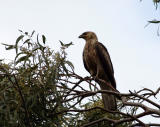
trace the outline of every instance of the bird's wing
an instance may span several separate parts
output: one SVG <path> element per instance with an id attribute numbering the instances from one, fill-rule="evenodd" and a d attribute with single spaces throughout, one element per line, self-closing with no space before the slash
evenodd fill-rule
<path id="1" fill-rule="evenodd" d="M 116 84 L 114 76 L 114 72 L 112 63 L 110 57 L 110 56 L 107 50 L 104 46 L 103 44 L 98 42 L 97 44 L 96 42 L 96 51 L 98 56 L 103 68 L 104 68 L 104 70 L 108 77 L 113 87 L 116 88 Z"/>
<path id="2" fill-rule="evenodd" d="M 87 66 L 84 56 L 84 51 L 83 53 L 83 61 L 85 69 L 89 72 L 89 68 Z"/>

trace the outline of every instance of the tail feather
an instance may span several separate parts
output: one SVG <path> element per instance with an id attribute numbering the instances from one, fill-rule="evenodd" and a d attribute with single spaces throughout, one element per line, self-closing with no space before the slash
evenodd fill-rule
<path id="1" fill-rule="evenodd" d="M 107 110 L 112 110 L 113 111 L 117 110 L 117 106 L 115 96 L 113 95 L 106 94 L 102 94 L 103 104 L 104 102 L 104 108 Z"/>
<path id="2" fill-rule="evenodd" d="M 102 96 L 104 107 L 106 110 L 110 110 L 114 111 L 117 110 L 117 105 L 115 96 L 111 94 L 102 93 Z M 107 85 L 103 83 L 99 83 L 99 84 L 101 88 L 101 90 L 113 90 L 107 86 Z"/>

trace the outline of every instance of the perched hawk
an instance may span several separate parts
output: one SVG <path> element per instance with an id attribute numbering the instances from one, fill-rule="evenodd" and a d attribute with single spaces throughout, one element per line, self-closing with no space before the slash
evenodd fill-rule
<path id="1" fill-rule="evenodd" d="M 102 43 L 98 42 L 98 39 L 95 33 L 91 32 L 87 31 L 89 32 L 84 32 L 83 34 L 79 36 L 79 38 L 83 38 L 86 42 L 83 52 L 83 60 L 85 69 L 91 74 L 91 76 L 95 77 L 95 79 L 101 79 L 96 81 L 100 86 L 102 90 L 113 90 L 109 85 L 116 89 L 116 84 L 114 76 L 114 72 L 111 60 L 109 54 L 107 50 Z M 117 108 L 116 100 L 114 95 L 108 94 L 103 93 L 102 95 L 104 106 L 105 109 L 110 110 L 116 110 Z M 101 82 L 102 79 L 105 82 Z"/>

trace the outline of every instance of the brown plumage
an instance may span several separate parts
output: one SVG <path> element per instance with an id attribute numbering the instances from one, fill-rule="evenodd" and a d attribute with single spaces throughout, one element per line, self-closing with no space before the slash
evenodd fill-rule
<path id="1" fill-rule="evenodd" d="M 91 76 L 95 77 L 95 79 L 102 79 L 100 80 L 96 80 L 96 81 L 100 86 L 102 90 L 112 90 L 106 83 L 107 83 L 113 87 L 115 90 L 116 88 L 116 84 L 114 76 L 114 72 L 111 60 L 109 54 L 107 50 L 102 43 L 98 42 L 98 39 L 95 33 L 91 32 L 84 32 L 83 34 L 79 36 L 79 38 L 83 38 L 86 42 L 83 52 L 83 60 L 85 69 L 91 74 Z M 108 110 L 116 110 L 117 108 L 116 100 L 114 95 L 108 94 L 102 94 L 103 101 L 104 105 L 104 108 Z M 105 83 L 103 82 L 101 80 L 105 81 Z"/>

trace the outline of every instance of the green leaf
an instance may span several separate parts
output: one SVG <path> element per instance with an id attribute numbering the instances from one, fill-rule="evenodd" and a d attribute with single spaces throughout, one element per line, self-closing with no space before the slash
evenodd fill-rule
<path id="1" fill-rule="evenodd" d="M 160 21 L 158 20 L 154 20 L 150 21 L 147 22 L 151 23 L 160 23 Z"/>
<path id="2" fill-rule="evenodd" d="M 7 47 L 6 46 L 6 50 L 14 49 L 16 47 L 13 45 L 11 45 Z"/>
<path id="3" fill-rule="evenodd" d="M 70 45 L 74 45 L 73 44 L 71 41 L 70 43 L 63 45 L 68 48 Z"/>
<path id="4" fill-rule="evenodd" d="M 26 39 L 23 44 L 28 43 L 30 40 L 31 39 Z"/>
<path id="5" fill-rule="evenodd" d="M 22 30 L 18 30 L 22 33 L 24 32 Z"/>
<path id="6" fill-rule="evenodd" d="M 35 31 L 33 30 L 32 34 L 31 32 L 31 37 L 34 35 Z"/>
<path id="7" fill-rule="evenodd" d="M 2 43 L 2 45 L 5 45 L 5 49 L 8 50 L 16 48 L 15 47 L 15 45 L 10 45 Z"/>
<path id="8" fill-rule="evenodd" d="M 39 34 L 37 34 L 37 43 L 39 46 L 39 48 L 41 51 L 45 49 L 45 47 L 40 44 L 39 41 Z"/>
<path id="9" fill-rule="evenodd" d="M 21 63 L 19 62 L 25 61 L 31 56 L 27 55 L 25 56 L 23 56 L 19 58 L 16 62 L 16 64 Z"/>
<path id="10" fill-rule="evenodd" d="M 17 38 L 16 43 L 17 45 L 18 43 L 24 36 L 25 35 L 21 35 Z"/>
<path id="11" fill-rule="evenodd" d="M 59 41 L 62 47 L 63 45 L 64 47 L 64 43 L 59 40 Z"/>
<path id="12" fill-rule="evenodd" d="M 65 63 L 69 65 L 72 69 L 74 69 L 74 65 L 69 61 L 65 61 Z"/>
<path id="13" fill-rule="evenodd" d="M 42 40 L 45 45 L 46 39 L 46 38 L 43 34 L 42 36 Z"/>
<path id="14" fill-rule="evenodd" d="M 17 59 L 19 55 L 24 54 L 26 53 L 23 52 L 21 52 L 17 54 L 15 58 L 15 61 Z"/>
<path id="15" fill-rule="evenodd" d="M 15 46 L 16 50 L 16 55 L 18 51 L 18 43 L 22 38 L 23 40 L 24 35 L 22 35 L 17 38 Z"/>
<path id="16" fill-rule="evenodd" d="M 67 48 L 71 45 L 73 45 L 73 43 L 71 42 L 67 44 L 65 44 L 61 41 L 59 41 L 61 45 L 63 48 Z"/>

